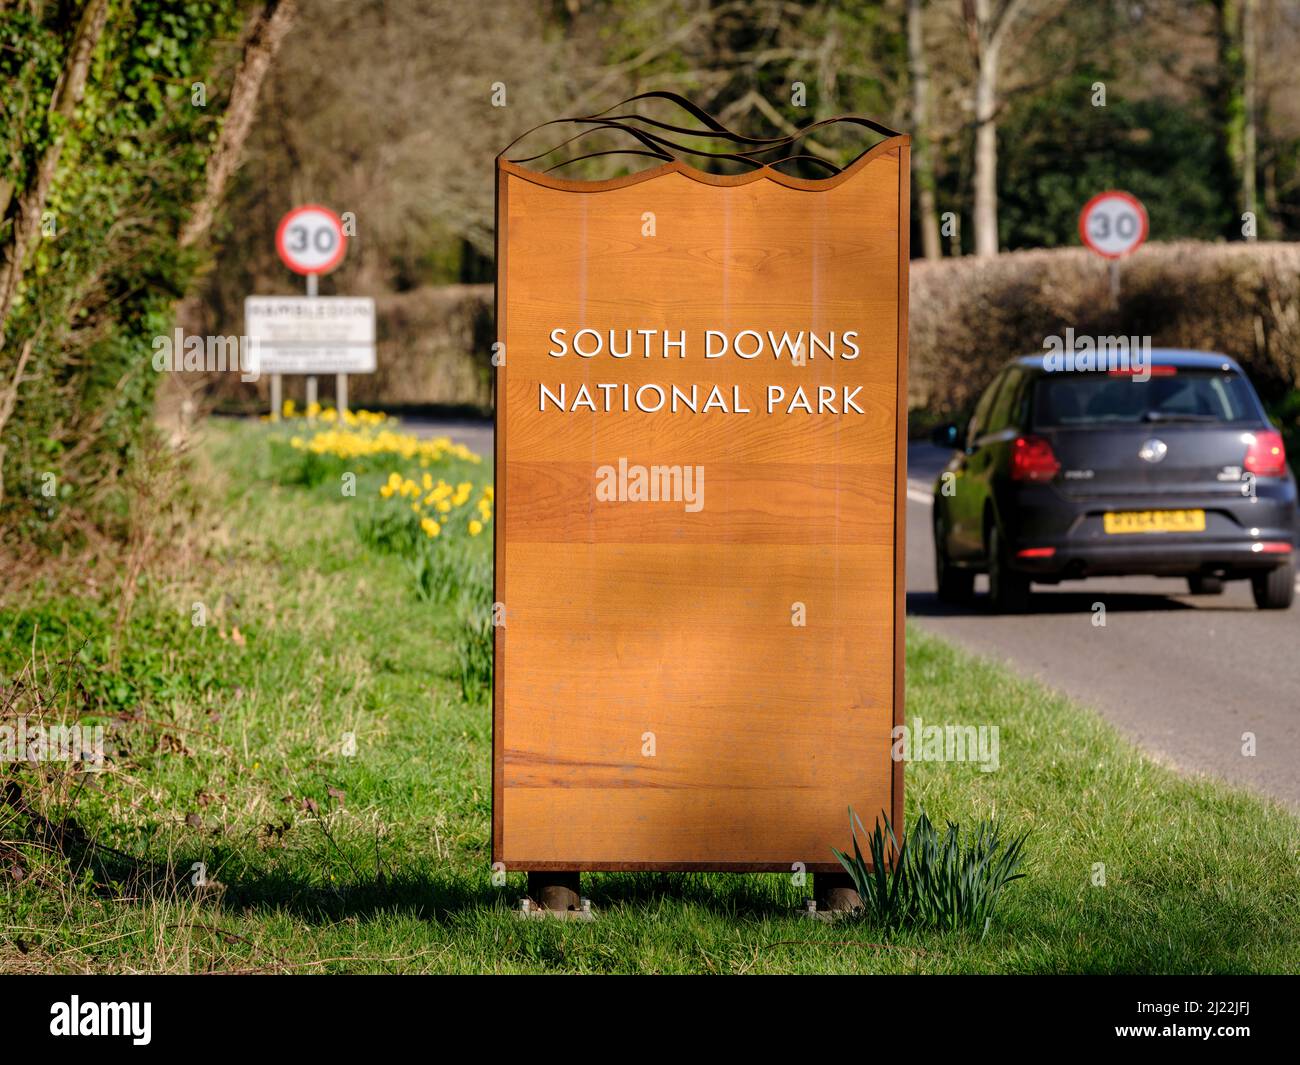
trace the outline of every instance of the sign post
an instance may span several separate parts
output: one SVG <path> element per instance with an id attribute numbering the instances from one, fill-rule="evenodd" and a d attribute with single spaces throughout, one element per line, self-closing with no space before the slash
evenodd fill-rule
<path id="1" fill-rule="evenodd" d="M 313 373 L 306 376 L 305 389 L 305 406 L 309 409 L 318 403 L 317 387 L 317 377 Z M 318 274 L 312 273 L 306 276 L 306 291 L 308 298 L 313 299 L 318 298 Z"/>
<path id="2" fill-rule="evenodd" d="M 1136 250 L 1147 238 L 1149 227 L 1148 216 L 1142 203 L 1129 193 L 1118 190 L 1109 190 L 1092 197 L 1080 212 L 1079 229 L 1083 242 L 1097 254 L 1107 259 L 1109 266 L 1110 296 L 1112 308 L 1117 307 L 1119 299 L 1119 261 Z"/>
<path id="3" fill-rule="evenodd" d="M 306 276 L 306 291 L 309 298 L 317 298 L 319 276 L 336 268 L 346 254 L 347 238 L 340 218 L 333 211 L 315 204 L 294 208 L 282 218 L 276 232 L 276 247 L 279 257 L 290 270 Z M 277 372 L 271 379 L 272 415 L 278 418 L 281 408 L 281 383 Z M 346 374 L 338 374 L 336 378 L 336 405 L 341 413 L 346 410 Z M 317 403 L 317 377 L 312 373 L 307 375 L 305 403 L 308 408 Z"/>
<path id="4" fill-rule="evenodd" d="M 883 811 L 902 830 L 903 764 L 892 756 L 894 728 L 903 723 L 903 650 L 909 138 L 856 119 L 889 135 L 842 170 L 822 179 L 794 177 L 769 164 L 739 175 L 709 174 L 679 160 L 606 182 L 570 180 L 497 158 L 497 373 L 493 862 L 573 887 L 582 870 L 744 870 L 843 875 L 830 850 L 850 847 L 848 806 L 869 824 Z"/>

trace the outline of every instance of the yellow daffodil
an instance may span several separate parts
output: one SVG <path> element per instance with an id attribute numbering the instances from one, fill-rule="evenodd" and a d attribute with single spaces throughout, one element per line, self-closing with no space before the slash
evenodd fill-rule
<path id="1" fill-rule="evenodd" d="M 468 530 L 471 536 L 478 536 L 483 530 L 483 525 L 481 521 L 471 519 L 468 524 Z"/>
<path id="2" fill-rule="evenodd" d="M 348 413 L 343 419 L 350 427 L 355 419 L 360 428 L 321 427 L 305 445 L 312 453 L 333 455 L 345 459 L 390 456 L 425 467 L 452 458 L 476 464 L 481 463 L 481 458 L 462 445 L 454 444 L 446 438 L 422 440 L 412 435 L 399 433 L 387 428 L 374 428 L 383 424 L 384 415 L 372 415 L 363 419 Z M 291 401 L 286 401 L 285 417 L 292 417 Z"/>
<path id="3" fill-rule="evenodd" d="M 423 532 L 430 538 L 437 537 L 441 532 L 441 527 L 438 522 L 429 517 L 421 519 L 420 526 Z"/>

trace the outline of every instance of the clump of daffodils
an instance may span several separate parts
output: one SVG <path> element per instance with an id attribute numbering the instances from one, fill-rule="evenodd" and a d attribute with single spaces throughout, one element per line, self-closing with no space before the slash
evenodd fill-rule
<path id="1" fill-rule="evenodd" d="M 427 467 L 449 459 L 456 459 L 475 464 L 481 464 L 481 457 L 462 444 L 455 443 L 447 436 L 425 439 L 383 427 L 384 415 L 372 415 L 380 421 L 360 421 L 367 412 L 356 412 L 356 420 L 351 420 L 353 412 L 344 412 L 345 425 L 328 425 L 316 428 L 310 437 L 295 434 L 289 443 L 295 449 L 347 460 L 377 457 L 398 458 Z M 337 419 L 322 417 L 319 422 L 333 422 Z M 331 409 L 324 414 L 334 414 Z"/>
<path id="2" fill-rule="evenodd" d="M 303 411 L 299 412 L 295 402 L 290 399 L 283 402 L 279 418 L 286 420 L 301 420 L 331 424 L 335 423 L 352 427 L 369 426 L 378 426 L 391 420 L 385 413 L 362 410 L 346 410 L 341 413 L 332 407 L 324 407 L 318 402 L 311 403 Z"/>
<path id="3" fill-rule="evenodd" d="M 477 499 L 470 505 L 476 494 L 474 484 L 468 481 L 452 484 L 440 478 L 436 482 L 430 473 L 424 473 L 419 481 L 393 470 L 378 491 L 382 498 L 406 503 L 419 520 L 420 529 L 430 538 L 441 536 L 444 526 L 462 528 L 471 536 L 479 536 L 493 516 L 494 488 L 491 484 L 482 486 L 477 493 Z"/>

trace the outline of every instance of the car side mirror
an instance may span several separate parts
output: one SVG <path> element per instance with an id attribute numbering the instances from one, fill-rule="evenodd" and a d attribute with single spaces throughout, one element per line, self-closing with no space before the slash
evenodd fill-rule
<path id="1" fill-rule="evenodd" d="M 935 428 L 931 435 L 932 442 L 938 447 L 946 449 L 957 449 L 960 436 L 959 427 L 954 423 L 947 423 Z"/>

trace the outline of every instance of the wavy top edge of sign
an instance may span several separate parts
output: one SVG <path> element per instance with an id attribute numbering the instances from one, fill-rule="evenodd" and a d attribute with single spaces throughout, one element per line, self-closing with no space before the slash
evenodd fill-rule
<path id="1" fill-rule="evenodd" d="M 894 155 L 904 146 L 910 144 L 910 136 L 902 135 L 874 145 L 835 175 L 820 179 L 809 179 L 790 176 L 769 167 L 743 174 L 721 175 L 700 170 L 680 160 L 610 179 L 592 180 L 557 178 L 548 173 L 529 169 L 509 160 L 497 157 L 498 171 L 556 191 L 594 193 L 621 188 L 676 173 L 703 184 L 722 187 L 744 186 L 763 179 L 796 191 L 827 191 L 841 184 L 880 157 Z"/>
<path id="2" fill-rule="evenodd" d="M 786 187 L 803 190 L 825 190 L 841 183 L 872 159 L 910 144 L 910 137 L 864 116 L 842 115 L 818 121 L 784 136 L 769 138 L 750 137 L 735 132 L 681 96 L 664 90 L 639 94 L 594 115 L 557 119 L 542 123 L 518 136 L 496 156 L 499 169 L 545 186 L 568 191 L 597 191 L 621 187 L 674 172 L 714 186 L 736 186 L 767 179 Z M 816 130 L 838 124 L 857 125 L 886 138 L 865 150 L 843 167 L 821 156 L 790 151 Z M 569 179 L 553 176 L 553 171 L 586 159 L 618 155 L 634 156 L 662 160 L 661 165 L 606 180 Z M 541 171 L 524 165 L 549 157 L 591 133 L 612 132 L 628 136 L 641 147 L 616 148 L 590 152 L 563 159 Z M 648 99 L 667 100 L 696 120 L 701 128 L 689 128 L 635 113 L 610 115 L 611 111 Z M 511 159 L 506 154 L 522 140 L 541 129 L 560 125 L 578 125 L 579 131 L 540 153 Z M 682 155 L 734 162 L 753 167 L 750 172 L 735 174 L 718 174 L 700 169 L 685 160 Z M 794 161 L 812 162 L 830 172 L 823 178 L 802 178 L 783 173 L 775 167 Z M 665 133 L 725 142 L 734 150 L 716 151 L 682 144 Z"/>

